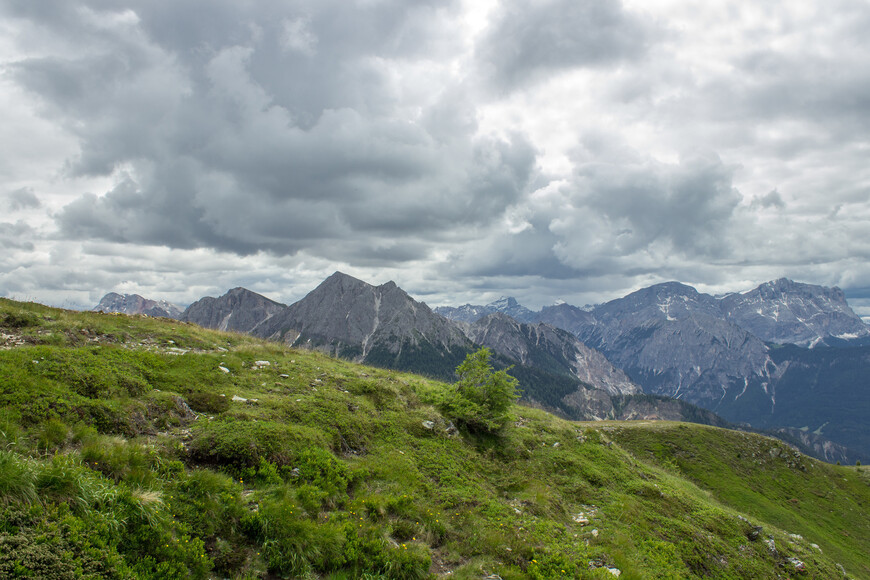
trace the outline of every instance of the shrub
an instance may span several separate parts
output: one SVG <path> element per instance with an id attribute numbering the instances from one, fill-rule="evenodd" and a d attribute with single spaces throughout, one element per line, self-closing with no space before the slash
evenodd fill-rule
<path id="1" fill-rule="evenodd" d="M 40 319 L 35 315 L 25 311 L 17 311 L 13 312 L 8 312 L 3 316 L 1 325 L 10 328 L 26 328 L 40 325 Z"/>
<path id="2" fill-rule="evenodd" d="M 230 406 L 230 402 L 227 397 L 223 397 L 217 394 L 208 392 L 192 392 L 187 395 L 187 404 L 195 411 L 199 413 L 209 413 L 216 414 L 224 412 L 228 410 Z"/>
<path id="3" fill-rule="evenodd" d="M 267 421 L 254 422 L 229 418 L 207 422 L 200 427 L 189 445 L 189 454 L 193 460 L 206 464 L 224 466 L 237 473 L 246 468 L 258 466 L 262 458 L 279 466 L 291 464 L 297 455 L 298 449 L 313 446 L 326 446 L 322 436 L 317 430 L 296 425 L 288 425 Z"/>
<path id="4" fill-rule="evenodd" d="M 495 371 L 489 362 L 490 352 L 486 347 L 468 355 L 463 363 L 458 366 L 456 370 L 459 379 L 445 394 L 440 406 L 443 413 L 474 432 L 492 433 L 501 429 L 509 420 L 508 411 L 518 398 L 516 379 L 507 374 L 507 369 Z"/>

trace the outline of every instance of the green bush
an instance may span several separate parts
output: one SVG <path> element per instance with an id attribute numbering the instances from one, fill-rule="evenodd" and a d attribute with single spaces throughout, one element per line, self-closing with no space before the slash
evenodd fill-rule
<path id="1" fill-rule="evenodd" d="M 289 498 L 283 498 L 274 502 L 269 502 L 262 506 L 258 516 L 261 533 L 262 549 L 268 566 L 271 571 L 287 576 L 300 577 L 308 575 L 315 571 L 325 572 L 340 569 L 345 565 L 344 548 L 345 540 L 344 529 L 340 525 L 328 522 L 321 523 L 304 518 L 303 510 Z"/>
<path id="2" fill-rule="evenodd" d="M 230 402 L 227 397 L 223 397 L 217 394 L 208 392 L 192 392 L 187 394 L 186 401 L 190 408 L 199 413 L 207 413 L 216 414 L 224 412 L 228 410 L 230 406 Z"/>
<path id="3" fill-rule="evenodd" d="M 516 379 L 507 374 L 507 369 L 495 371 L 489 362 L 490 352 L 486 347 L 468 355 L 463 363 L 458 366 L 456 370 L 459 380 L 445 392 L 440 405 L 443 414 L 453 419 L 473 432 L 493 433 L 503 428 L 509 419 L 509 410 L 518 398 Z"/>
<path id="4" fill-rule="evenodd" d="M 270 421 L 250 421 L 227 418 L 228 419 L 210 421 L 199 426 L 189 445 L 189 455 L 194 461 L 209 465 L 224 466 L 237 473 L 246 468 L 258 466 L 261 458 L 280 466 L 291 464 L 297 456 L 298 450 L 312 446 L 325 446 L 322 433 L 316 430 L 302 426 L 283 424 Z"/>
<path id="5" fill-rule="evenodd" d="M 38 326 L 40 325 L 40 321 L 38 317 L 31 313 L 23 311 L 14 311 L 12 312 L 7 312 L 3 317 L 0 326 L 4 326 L 8 328 L 24 328 Z"/>
<path id="6" fill-rule="evenodd" d="M 0 511 L 0 578 L 13 578 L 67 579 L 76 578 L 129 578 L 131 574 L 125 562 L 107 539 L 109 535 L 105 529 L 71 515 L 61 507 L 50 506 L 45 509 L 23 509 L 19 506 L 11 506 Z"/>

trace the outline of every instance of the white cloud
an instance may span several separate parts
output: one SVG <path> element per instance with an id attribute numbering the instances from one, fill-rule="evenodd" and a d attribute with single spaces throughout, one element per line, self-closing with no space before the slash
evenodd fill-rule
<path id="1" fill-rule="evenodd" d="M 868 283 L 870 169 L 867 165 L 870 7 L 845 0 L 771 4 L 714 0 L 693 6 L 671 0 L 605 2 L 601 0 L 353 2 L 331 0 L 165 3 L 126 0 L 110 5 L 96 0 L 11 1 L 0 6 L 0 205 L 7 212 L 1 220 L 0 294 L 48 296 L 53 300 L 95 301 L 105 290 L 135 288 L 182 302 L 242 284 L 281 300 L 295 299 L 337 268 L 377 283 L 391 278 L 435 304 L 514 293 L 534 307 L 559 296 L 573 302 L 596 302 L 654 282 L 675 278 L 711 292 L 742 289 L 781 276 L 843 287 L 859 296 Z"/>

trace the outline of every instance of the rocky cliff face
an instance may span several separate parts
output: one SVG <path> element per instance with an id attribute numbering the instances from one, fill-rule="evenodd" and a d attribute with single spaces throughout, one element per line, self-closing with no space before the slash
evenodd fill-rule
<path id="1" fill-rule="evenodd" d="M 768 400 L 773 396 L 767 392 L 771 374 L 777 370 L 770 360 L 767 347 L 761 340 L 723 318 L 715 298 L 678 283 L 665 283 L 641 290 L 597 307 L 592 313 L 593 321 L 577 329 L 578 337 L 588 345 L 600 350 L 614 363 L 643 385 L 646 392 L 682 399 L 715 411 L 725 400 L 730 401 L 759 390 Z"/>
<path id="2" fill-rule="evenodd" d="M 181 308 L 164 300 L 151 300 L 136 294 L 121 294 L 110 292 L 103 297 L 93 311 L 100 311 L 108 313 L 121 313 L 133 315 L 140 314 L 155 317 L 164 317 L 178 319 L 182 313 Z"/>
<path id="3" fill-rule="evenodd" d="M 471 340 L 523 365 L 536 367 L 570 375 L 588 385 L 612 395 L 634 394 L 642 392 L 639 386 L 632 382 L 623 372 L 612 365 L 603 354 L 586 346 L 569 332 L 544 324 L 523 324 L 501 312 L 489 315 L 466 327 L 468 336 Z"/>
<path id="4" fill-rule="evenodd" d="M 832 338 L 851 340 L 870 336 L 870 330 L 848 305 L 841 289 L 798 283 L 784 278 L 763 284 L 749 292 L 726 295 L 718 302 L 726 319 L 746 330 L 764 341 L 778 343 L 789 343 L 804 346 L 814 346 Z"/>
<path id="5" fill-rule="evenodd" d="M 257 334 L 260 327 L 274 317 L 286 310 L 286 306 L 244 288 L 234 288 L 219 298 L 205 297 L 190 305 L 181 316 L 181 320 L 194 323 L 204 327 L 225 331 L 243 332 Z"/>
<path id="6" fill-rule="evenodd" d="M 393 282 L 374 286 L 337 271 L 305 297 L 259 328 L 254 334 L 294 345 L 318 349 L 343 357 L 388 367 L 419 371 L 437 376 L 452 378 L 454 369 L 474 347 L 457 326 L 443 317 L 436 314 L 426 305 L 413 299 Z"/>

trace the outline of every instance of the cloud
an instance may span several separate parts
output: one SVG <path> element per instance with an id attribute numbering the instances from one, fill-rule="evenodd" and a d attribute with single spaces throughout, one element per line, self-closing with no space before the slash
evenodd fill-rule
<path id="1" fill-rule="evenodd" d="M 0 172 L 5 184 L 0 285 L 5 289 L 43 288 L 92 300 L 86 286 L 170 293 L 179 302 L 242 284 L 287 301 L 338 268 L 377 283 L 392 278 L 436 304 L 515 292 L 532 304 L 549 304 L 555 295 L 574 302 L 597 302 L 654 282 L 677 278 L 712 292 L 744 289 L 780 275 L 852 289 L 868 287 L 870 169 L 867 162 L 870 6 L 844 0 L 781 5 L 712 0 L 701 6 L 621 0 L 364 1 L 304 0 L 149 2 L 142 0 L 10 0 L 0 4 L 0 128 Z"/>
<path id="2" fill-rule="evenodd" d="M 589 67 L 603 67 L 641 58 L 655 35 L 651 27 L 635 15 L 626 11 L 620 1 L 600 0 L 504 0 L 499 6 L 487 33 L 478 48 L 478 57 L 496 85 L 505 90 L 527 87 L 530 83 L 567 69 Z"/>
<path id="3" fill-rule="evenodd" d="M 29 225 L 21 221 L 14 223 L 0 222 L 0 246 L 6 250 L 14 249 L 31 250 L 34 248 L 34 244 L 29 240 L 34 231 Z"/>
<path id="4" fill-rule="evenodd" d="M 6 194 L 7 203 L 10 210 L 15 211 L 25 209 L 36 209 L 40 208 L 42 204 L 32 188 L 24 187 L 15 190 Z"/>
<path id="5" fill-rule="evenodd" d="M 96 35 L 104 41 L 70 54 L 21 59 L 12 67 L 17 81 L 39 97 L 46 113 L 78 136 L 82 154 L 68 163 L 70 175 L 110 175 L 117 183 L 108 191 L 83 194 L 56 215 L 61 233 L 70 238 L 159 245 L 184 249 L 207 247 L 248 255 L 264 249 L 275 254 L 293 254 L 304 248 L 313 254 L 341 260 L 366 251 L 392 259 L 409 260 L 425 256 L 423 240 L 436 240 L 496 219 L 523 194 L 536 162 L 535 150 L 521 133 L 500 137 L 481 135 L 462 101 L 469 97 L 456 80 L 449 91 L 436 83 L 450 75 L 449 66 L 426 60 L 410 65 L 407 60 L 425 49 L 426 59 L 448 48 L 440 40 L 447 32 L 449 5 L 421 2 L 400 7 L 391 3 L 342 5 L 341 10 L 318 3 L 278 8 L 275 14 L 218 1 L 201 18 L 189 7 L 129 3 L 112 11 L 95 2 L 65 14 L 71 21 L 64 24 L 36 9 L 19 7 L 17 14 L 37 18 L 63 36 Z M 410 66 L 434 73 L 430 92 L 407 84 L 396 73 Z M 178 20 L 164 30 L 171 12 Z"/>

